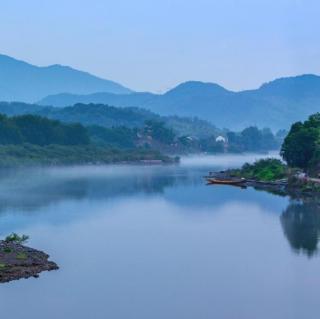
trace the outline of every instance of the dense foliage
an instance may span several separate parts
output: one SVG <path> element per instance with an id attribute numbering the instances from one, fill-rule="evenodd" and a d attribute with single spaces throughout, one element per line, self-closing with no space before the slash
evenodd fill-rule
<path id="1" fill-rule="evenodd" d="M 26 115 L 9 118 L 4 115 L 0 115 L 0 144 L 19 144 L 28 143 L 42 146 L 51 144 L 70 145 L 84 145 L 89 144 L 90 140 L 86 129 L 81 124 L 64 124 L 54 120 L 32 115 Z"/>
<path id="2" fill-rule="evenodd" d="M 227 135 L 229 146 L 229 151 L 234 152 L 254 152 L 264 150 L 269 150 L 276 149 L 280 147 L 282 141 L 281 137 L 279 138 L 272 133 L 270 129 L 266 128 L 261 130 L 256 127 L 249 127 L 238 133 L 232 132 L 228 132 Z"/>
<path id="3" fill-rule="evenodd" d="M 85 127 L 80 124 L 67 124 L 35 115 L 26 115 L 10 117 L 0 114 L 0 145 L 4 145 L 29 144 L 42 146 L 54 144 L 57 145 L 84 145 L 95 144 L 100 146 L 127 149 L 137 148 L 143 141 L 148 141 L 154 143 L 159 143 L 164 145 L 174 143 L 175 135 L 172 129 L 166 127 L 165 123 L 151 120 L 147 121 L 142 129 L 123 127 L 115 127 L 109 128 L 98 126 L 93 126 Z"/>
<path id="4" fill-rule="evenodd" d="M 145 122 L 145 124 L 144 133 L 147 134 L 153 139 L 165 144 L 170 144 L 174 142 L 175 136 L 174 132 L 172 129 L 165 127 L 165 123 L 156 121 L 155 121 L 150 120 Z"/>
<path id="5" fill-rule="evenodd" d="M 215 137 L 210 137 L 212 138 L 201 139 L 199 142 L 199 147 L 201 151 L 209 153 L 223 153 L 225 150 L 225 146 L 223 142 L 217 142 Z"/>
<path id="6" fill-rule="evenodd" d="M 94 145 L 76 145 L 72 146 L 60 145 L 52 145 L 42 146 L 27 144 L 23 144 L 21 145 L 0 145 L 0 166 L 4 167 L 38 165 L 61 165 L 84 164 L 104 164 L 120 162 L 138 162 L 148 160 L 160 160 L 164 162 L 169 162 L 172 160 L 169 157 L 161 155 L 158 151 L 138 149 L 124 150 L 102 147 L 98 147 Z"/>
<path id="7" fill-rule="evenodd" d="M 134 108 L 116 108 L 103 105 L 78 105 L 61 109 L 46 108 L 33 105 L 18 103 L 0 103 L 0 109 L 13 116 L 0 115 L 0 166 L 27 164 L 51 164 L 108 163 L 116 161 L 138 161 L 142 159 L 153 159 L 170 160 L 166 157 L 159 154 L 176 154 L 205 152 L 214 153 L 255 151 L 268 150 L 277 146 L 277 139 L 268 129 L 260 130 L 252 126 L 239 133 L 222 131 L 218 131 L 207 122 L 196 119 L 184 119 L 176 117 L 161 117 L 150 112 Z M 83 124 L 75 124 L 72 120 L 78 120 L 82 123 L 96 125 L 83 126 Z M 218 135 L 223 136 L 225 140 L 221 142 L 216 140 Z M 192 134 L 181 135 L 181 131 Z M 194 135 L 198 133 L 200 137 Z"/>
<path id="8" fill-rule="evenodd" d="M 88 129 L 92 142 L 98 145 L 105 146 L 109 146 L 119 148 L 130 149 L 136 147 L 137 135 L 137 129 L 132 129 L 125 127 L 121 127 L 107 128 L 99 126 L 89 126 Z"/>
<path id="9" fill-rule="evenodd" d="M 23 235 L 21 236 L 16 233 L 12 233 L 6 237 L 4 241 L 8 243 L 12 242 L 18 244 L 23 244 L 25 243 L 29 240 L 29 236 L 25 235 Z"/>
<path id="10" fill-rule="evenodd" d="M 193 136 L 199 138 L 199 139 L 208 138 L 208 137 L 218 135 L 223 133 L 222 131 L 214 126 L 209 122 L 195 117 L 189 117 L 167 116 L 157 120 L 165 123 L 166 127 L 171 128 L 178 137 L 187 136 Z"/>
<path id="11" fill-rule="evenodd" d="M 305 169 L 309 169 L 315 167 L 319 161 L 320 157 L 320 112 L 309 117 L 308 121 L 294 123 L 291 128 L 288 135 L 285 139 L 281 149 L 281 156 L 285 159 L 289 166 L 302 168 Z"/>
<path id="12" fill-rule="evenodd" d="M 286 165 L 279 160 L 270 158 L 268 159 L 264 159 L 257 161 L 253 164 L 247 164 L 249 163 L 244 164 L 240 170 L 234 170 L 233 175 L 240 176 L 244 178 L 262 181 L 272 181 L 282 179 L 287 176 L 287 169 Z"/>
<path id="13" fill-rule="evenodd" d="M 169 157 L 161 155 L 159 151 L 150 149 L 143 149 L 136 145 L 137 135 L 137 130 L 123 127 L 109 128 L 94 126 L 86 128 L 80 124 L 64 124 L 56 120 L 52 120 L 42 117 L 34 115 L 26 115 L 10 117 L 0 114 L 0 166 L 28 165 L 39 164 L 47 164 L 51 165 L 60 164 L 112 163 L 122 161 L 158 160 L 169 161 Z M 152 130 L 154 124 L 155 128 L 155 133 L 158 138 L 165 140 L 168 138 L 167 129 L 156 123 L 152 123 L 153 125 L 148 127 Z"/>
<path id="14" fill-rule="evenodd" d="M 260 130 L 255 127 L 250 127 L 239 133 L 216 129 L 213 125 L 206 121 L 195 118 L 183 118 L 175 116 L 165 117 L 156 114 L 142 109 L 130 107 L 123 108 L 110 106 L 101 104 L 77 104 L 71 107 L 60 108 L 48 107 L 43 107 L 38 105 L 19 103 L 3 103 L 0 103 L 0 112 L 10 115 L 32 114 L 61 121 L 65 123 L 80 123 L 85 126 L 89 126 L 89 132 L 92 141 L 101 145 L 111 146 L 125 148 L 131 148 L 137 145 L 142 146 L 144 142 L 149 147 L 155 147 L 159 149 L 163 149 L 168 152 L 184 153 L 193 152 L 205 152 L 216 153 L 228 151 L 229 152 L 250 152 L 263 151 L 280 148 L 285 132 L 280 132 L 275 137 L 269 129 Z M 227 141 L 227 147 L 216 141 L 216 137 L 220 135 L 224 136 Z M 150 135 L 154 143 L 147 139 L 149 125 L 152 124 L 152 131 Z M 139 141 L 136 137 L 138 131 L 143 138 Z M 176 145 L 174 149 L 166 147 L 172 144 Z"/>
<path id="15" fill-rule="evenodd" d="M 37 115 L 70 123 L 80 123 L 85 126 L 100 126 L 110 128 L 116 127 L 139 128 L 143 128 L 146 121 L 150 120 L 164 123 L 167 128 L 172 129 L 177 136 L 190 135 L 196 136 L 200 138 L 204 138 L 221 133 L 221 130 L 219 130 L 210 123 L 206 121 L 195 118 L 185 118 L 174 116 L 163 117 L 146 110 L 134 107 L 115 107 L 102 104 L 77 104 L 73 106 L 61 108 L 39 106 L 39 105 L 14 102 L 10 103 L 0 102 L 0 112 L 10 116 L 17 115 L 30 114 Z"/>
<path id="16" fill-rule="evenodd" d="M 260 130 L 254 127 L 246 129 L 240 133 L 230 132 L 223 134 L 225 137 L 225 142 L 217 141 L 216 139 L 217 135 L 212 135 L 205 138 L 199 138 L 192 136 L 180 136 L 176 135 L 173 129 L 168 128 L 164 122 L 154 120 L 150 120 L 145 122 L 144 128 L 133 128 L 121 127 L 105 128 L 97 126 L 92 126 L 88 128 L 92 141 L 100 145 L 107 145 L 122 148 L 133 148 L 137 146 L 157 149 L 163 151 L 170 153 L 197 153 L 201 152 L 214 153 L 232 152 L 230 153 L 265 151 L 279 148 L 281 142 L 274 136 L 270 130 L 266 129 Z"/>

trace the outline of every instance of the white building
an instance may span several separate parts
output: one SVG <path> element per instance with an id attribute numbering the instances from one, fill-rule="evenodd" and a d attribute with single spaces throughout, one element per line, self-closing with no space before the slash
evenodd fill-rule
<path id="1" fill-rule="evenodd" d="M 226 142 L 226 138 L 222 136 L 219 136 L 216 138 L 216 142 L 221 142 L 225 144 Z"/>

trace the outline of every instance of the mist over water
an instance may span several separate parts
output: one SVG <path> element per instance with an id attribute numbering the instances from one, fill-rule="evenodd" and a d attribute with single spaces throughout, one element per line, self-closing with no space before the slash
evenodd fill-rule
<path id="1" fill-rule="evenodd" d="M 240 166 L 264 155 L 245 155 L 183 158 L 180 165 L 168 166 L 94 166 L 24 169 L 0 173 L 0 235 L 4 236 L 13 231 L 30 235 L 30 246 L 47 251 L 60 267 L 60 271 L 41 274 L 39 279 L 21 280 L 0 286 L 0 301 L 1 313 L 4 317 L 33 319 L 80 318 L 126 318 L 184 318 L 236 318 L 257 319 L 318 318 L 318 302 L 317 293 L 320 286 L 318 244 L 320 230 L 319 205 L 296 201 L 251 189 L 223 186 L 206 186 L 203 177 L 208 171 Z"/>
<path id="2" fill-rule="evenodd" d="M 275 151 L 266 154 L 257 154 L 253 153 L 234 155 L 231 156 L 227 154 L 227 155 L 220 154 L 214 155 L 205 155 L 199 156 L 199 155 L 183 157 L 181 159 L 181 165 L 185 166 L 204 167 L 220 167 L 225 169 L 232 168 L 237 168 L 242 166 L 245 162 L 252 163 L 263 158 L 276 158 L 280 159 L 279 152 Z"/>

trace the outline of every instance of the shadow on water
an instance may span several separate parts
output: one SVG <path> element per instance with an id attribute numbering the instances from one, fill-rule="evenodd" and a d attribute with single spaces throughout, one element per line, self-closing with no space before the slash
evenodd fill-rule
<path id="1" fill-rule="evenodd" d="M 320 204 L 316 201 L 302 201 L 292 200 L 280 217 L 282 227 L 285 235 L 294 251 L 298 253 L 303 253 L 310 257 L 314 256 L 318 251 L 318 246 L 320 234 Z"/>
<path id="2" fill-rule="evenodd" d="M 280 216 L 280 220 L 283 232 L 291 247 L 295 253 L 307 255 L 309 258 L 318 254 L 318 246 L 320 239 L 320 198 L 318 197 L 310 198 L 312 197 L 299 197 L 295 194 L 289 196 L 289 204 L 282 212 Z M 280 197 L 285 197 L 289 195 L 284 191 L 268 189 L 254 188 L 258 192 L 265 192 Z"/>

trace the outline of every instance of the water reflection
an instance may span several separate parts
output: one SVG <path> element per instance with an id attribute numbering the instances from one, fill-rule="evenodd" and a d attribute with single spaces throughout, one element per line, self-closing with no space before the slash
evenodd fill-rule
<path id="1" fill-rule="evenodd" d="M 270 213 L 279 214 L 283 232 L 295 252 L 305 254 L 310 257 L 315 255 L 318 250 L 318 245 L 320 230 L 320 204 L 314 201 L 289 200 L 282 194 L 269 194 L 264 191 L 259 191 L 249 188 L 245 190 L 231 187 L 212 186 L 206 187 L 202 177 L 209 168 L 205 165 L 196 166 L 192 157 L 183 166 L 154 167 L 114 166 L 92 167 L 44 168 L 0 171 L 0 215 L 8 216 L 5 223 L 3 219 L 0 225 L 0 234 L 13 230 L 7 228 L 14 223 L 25 224 L 31 224 L 41 216 L 42 220 L 50 219 L 44 212 L 51 207 L 56 207 L 61 203 L 63 208 L 67 203 L 74 202 L 81 207 L 86 200 L 95 201 L 102 204 L 111 200 L 126 200 L 140 196 L 151 197 L 157 196 L 182 208 L 185 214 L 193 213 L 198 216 L 209 207 L 213 212 L 221 206 L 232 202 L 243 203 L 247 205 L 259 205 Z M 58 217 L 64 211 L 58 207 L 55 214 L 51 220 L 62 223 L 72 221 L 73 215 Z M 12 212 L 18 212 L 20 216 L 26 215 L 18 221 L 17 215 L 12 216 Z M 240 162 L 240 156 L 226 162 Z M 222 165 L 220 157 L 214 165 Z M 76 218 L 80 218 L 80 212 Z M 244 160 L 249 160 L 245 156 Z"/>
<path id="2" fill-rule="evenodd" d="M 320 207 L 319 202 L 313 201 L 302 201 L 292 200 L 286 209 L 282 214 L 280 218 L 284 233 L 294 251 L 308 255 L 310 257 L 316 254 L 318 250 L 318 245 L 320 233 Z"/>
<path id="3" fill-rule="evenodd" d="M 107 200 L 105 199 L 142 194 L 162 194 L 165 188 L 186 183 L 200 183 L 199 177 L 181 172 L 178 174 L 172 174 L 171 168 L 155 167 L 135 167 L 119 166 L 109 167 L 84 167 L 54 168 L 23 169 L 15 171 L 12 170 L 0 172 L 0 213 L 10 210 L 14 210 L 33 211 L 61 201 L 72 200 L 81 200 L 86 198 Z"/>
<path id="4" fill-rule="evenodd" d="M 46 319 L 65 318 L 103 318 L 176 319 L 213 318 L 280 319 L 303 318 L 318 319 L 318 299 L 320 258 L 305 258 L 316 255 L 319 231 L 319 206 L 309 201 L 298 201 L 250 188 L 244 190 L 234 187 L 207 187 L 202 177 L 210 169 L 226 168 L 227 164 L 212 162 L 210 167 L 189 163 L 179 166 L 155 167 L 114 166 L 110 167 L 78 167 L 19 170 L 0 174 L 0 238 L 13 231 L 30 235 L 30 245 L 48 252 L 61 268 L 58 272 L 42 274 L 39 279 L 24 280 L 0 286 L 0 306 L 2 316 L 13 318 L 40 319 L 45 314 Z M 301 252 L 302 259 L 295 252 Z M 289 246 L 288 239 L 295 251 Z"/>
<path id="5" fill-rule="evenodd" d="M 87 198 L 106 200 L 104 199 L 143 194 L 163 194 L 165 189 L 181 185 L 200 185 L 203 181 L 201 176 L 206 175 L 209 169 L 225 169 L 231 167 L 240 166 L 245 162 L 252 162 L 266 155 L 256 154 L 233 156 L 228 155 L 191 157 L 183 158 L 180 166 L 160 166 L 156 167 L 126 166 L 92 166 L 48 168 L 36 168 L 12 170 L 0 170 L 0 213 L 11 210 L 33 211 L 57 202 L 68 200 L 81 200 Z"/>

